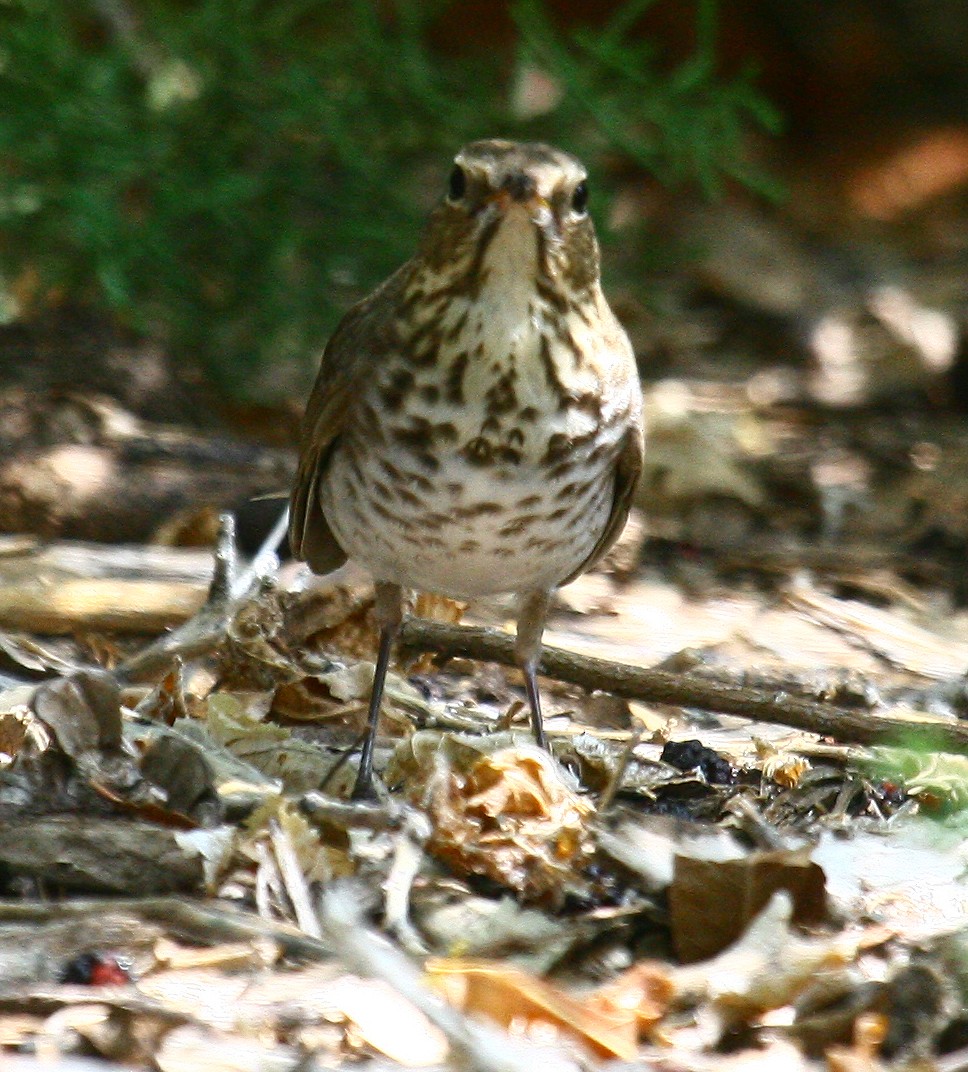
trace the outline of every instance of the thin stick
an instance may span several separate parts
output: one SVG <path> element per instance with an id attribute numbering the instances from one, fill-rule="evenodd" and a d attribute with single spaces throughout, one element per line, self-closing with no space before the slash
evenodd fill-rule
<path id="1" fill-rule="evenodd" d="M 213 574 L 205 604 L 193 617 L 171 632 L 163 635 L 132 656 L 116 668 L 115 674 L 119 681 L 127 683 L 144 680 L 168 668 L 176 655 L 185 659 L 208 652 L 220 643 L 225 634 L 229 618 L 231 591 L 237 575 L 237 558 L 234 515 L 223 513 L 220 517 L 219 531 L 213 561 Z"/>
<path id="2" fill-rule="evenodd" d="M 291 839 L 276 818 L 269 821 L 269 834 L 278 867 L 296 917 L 297 924 L 303 932 L 318 940 L 322 933 L 312 902 L 308 886 Z"/>
<path id="3" fill-rule="evenodd" d="M 331 959 L 333 950 L 328 943 L 304 934 L 288 924 L 266 921 L 250 913 L 223 908 L 211 902 L 203 902 L 180 896 L 142 898 L 103 898 L 95 900 L 79 899 L 48 903 L 0 900 L 0 922 L 32 922 L 40 924 L 53 920 L 82 919 L 94 916 L 100 917 L 110 912 L 129 913 L 136 918 L 155 922 L 177 935 L 199 943 L 235 942 L 269 939 L 277 943 L 284 955 L 311 962 L 319 962 Z"/>
<path id="4" fill-rule="evenodd" d="M 278 549 L 286 534 L 289 517 L 288 508 L 283 508 L 271 531 L 266 537 L 247 568 L 236 577 L 230 587 L 230 594 L 233 599 L 238 600 L 244 598 L 255 589 L 263 578 L 275 575 L 278 569 Z"/>
<path id="5" fill-rule="evenodd" d="M 539 666 L 540 674 L 591 690 L 602 690 L 622 697 L 652 703 L 696 708 L 787 726 L 849 742 L 870 745 L 896 742 L 901 738 L 910 744 L 959 753 L 968 752 L 968 724 L 937 719 L 906 720 L 869 712 L 856 711 L 795 696 L 783 691 L 770 691 L 708 680 L 691 674 L 644 668 L 544 647 Z M 410 617 L 401 627 L 400 649 L 433 651 L 448 657 L 463 657 L 516 666 L 513 636 L 490 628 L 454 626 Z"/>
<path id="6" fill-rule="evenodd" d="M 609 777 L 608 782 L 597 804 L 596 811 L 597 817 L 601 818 L 610 807 L 622 783 L 634 752 L 642 736 L 643 726 L 638 726 L 632 733 L 617 762 Z"/>

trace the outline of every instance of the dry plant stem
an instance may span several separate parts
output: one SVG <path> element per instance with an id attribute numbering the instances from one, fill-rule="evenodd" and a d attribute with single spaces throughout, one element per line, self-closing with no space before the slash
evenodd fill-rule
<path id="1" fill-rule="evenodd" d="M 115 674 L 120 681 L 127 683 L 149 679 L 168 668 L 175 657 L 188 658 L 209 652 L 223 640 L 234 607 L 250 596 L 257 587 L 274 574 L 278 564 L 275 552 L 285 528 L 289 512 L 285 510 L 246 571 L 239 574 L 234 515 L 221 514 L 219 535 L 215 550 L 213 574 L 206 603 L 197 614 L 178 628 L 158 639 L 119 666 Z"/>
<path id="2" fill-rule="evenodd" d="M 639 727 L 633 731 L 616 764 L 609 777 L 608 782 L 598 802 L 596 809 L 597 817 L 601 818 L 608 810 L 621 786 L 633 754 L 641 739 L 643 729 Z"/>
<path id="3" fill-rule="evenodd" d="M 265 843 L 260 842 L 255 846 L 259 864 L 255 875 L 254 896 L 256 910 L 261 919 L 271 921 L 273 917 L 272 898 L 276 897 L 276 903 L 280 903 L 282 899 L 283 882 L 275 859 Z"/>
<path id="4" fill-rule="evenodd" d="M 409 810 L 392 799 L 377 803 L 361 801 L 346 802 L 317 791 L 309 791 L 300 800 L 300 807 L 309 818 L 320 822 L 327 821 L 342 826 L 378 831 L 397 830 L 413 823 Z"/>
<path id="5" fill-rule="evenodd" d="M 234 515 L 221 514 L 219 534 L 214 554 L 213 575 L 205 605 L 195 616 L 173 631 L 159 638 L 118 667 L 116 675 L 120 681 L 129 683 L 148 679 L 167 669 L 176 657 L 188 658 L 206 653 L 223 641 L 233 609 L 252 594 L 258 586 L 275 573 L 278 565 L 276 550 L 285 530 L 288 514 L 285 510 L 246 570 L 239 574 Z"/>
<path id="6" fill-rule="evenodd" d="M 691 675 L 638 667 L 544 647 L 538 668 L 541 674 L 588 689 L 606 691 L 621 697 L 652 703 L 696 708 L 799 729 L 853 743 L 866 744 L 896 743 L 901 737 L 909 744 L 960 753 L 968 751 L 968 724 L 938 720 L 922 721 L 900 720 L 869 712 L 859 712 L 777 692 L 716 682 Z M 410 618 L 403 623 L 399 641 L 401 649 L 434 651 L 447 657 L 462 657 L 516 666 L 514 637 L 493 629 L 454 626 Z"/>
<path id="7" fill-rule="evenodd" d="M 247 568 L 234 579 L 230 587 L 230 597 L 237 600 L 246 596 L 266 577 L 274 576 L 278 569 L 278 549 L 286 534 L 289 517 L 288 506 L 282 512 Z"/>
<path id="8" fill-rule="evenodd" d="M 269 832 L 274 854 L 300 929 L 314 938 L 321 938 L 321 932 L 316 914 L 313 908 L 307 883 L 301 868 L 295 848 L 290 838 L 276 819 L 269 822 Z"/>
<path id="9" fill-rule="evenodd" d="M 51 920 L 82 919 L 102 916 L 108 913 L 127 913 L 134 919 L 145 919 L 159 924 L 177 937 L 193 942 L 214 944 L 268 939 L 276 943 L 284 955 L 310 962 L 322 962 L 332 958 L 333 950 L 328 943 L 300 932 L 289 925 L 262 920 L 256 915 L 221 908 L 180 896 L 170 897 L 77 899 L 47 903 L 0 900 L 0 922 L 47 922 Z"/>
<path id="10" fill-rule="evenodd" d="M 416 812 L 410 812 L 403 830 L 396 835 L 394 853 L 390 870 L 385 883 L 385 924 L 388 931 L 395 936 L 406 952 L 413 956 L 426 956 L 428 951 L 409 918 L 410 893 L 423 861 L 423 847 L 431 835 L 431 826 L 426 817 Z"/>
<path id="11" fill-rule="evenodd" d="M 93 996 L 79 987 L 67 987 L 51 983 L 18 986 L 0 993 L 0 1017 L 7 1014 L 50 1016 L 66 1008 L 91 1006 Z M 169 1008 L 159 1001 L 128 990 L 117 989 L 104 1003 L 116 1012 L 157 1019 L 169 1028 L 187 1024 L 201 1024 L 200 1020 L 188 1011 Z M 34 1066 L 62 1072 L 64 1066 L 59 1061 L 55 1065 L 50 1063 Z M 9 1072 L 9 1055 L 3 1052 L 0 1067 L 5 1072 Z M 122 1072 L 135 1072 L 130 1066 L 125 1066 Z M 116 1067 L 97 1064 L 97 1069 Z"/>
<path id="12" fill-rule="evenodd" d="M 937 1072 L 968 1072 L 968 1048 L 963 1048 L 938 1057 L 934 1066 Z"/>
<path id="13" fill-rule="evenodd" d="M 119 681 L 128 683 L 146 679 L 167 668 L 176 656 L 184 658 L 202 654 L 210 650 L 224 637 L 229 617 L 230 599 L 237 571 L 237 559 L 234 515 L 224 513 L 220 518 L 220 528 L 214 556 L 213 575 L 205 605 L 195 616 L 173 631 L 162 636 L 119 666 L 115 672 Z"/>

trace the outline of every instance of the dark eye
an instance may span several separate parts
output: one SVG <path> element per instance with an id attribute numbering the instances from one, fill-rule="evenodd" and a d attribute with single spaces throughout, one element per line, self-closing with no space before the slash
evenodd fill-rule
<path id="1" fill-rule="evenodd" d="M 467 183 L 465 171 L 458 165 L 455 165 L 450 175 L 448 185 L 448 198 L 452 201 L 458 201 L 465 195 Z"/>
<path id="2" fill-rule="evenodd" d="M 579 214 L 583 214 L 587 211 L 588 198 L 589 194 L 586 180 L 582 181 L 576 186 L 572 195 L 571 204 L 573 210 Z"/>

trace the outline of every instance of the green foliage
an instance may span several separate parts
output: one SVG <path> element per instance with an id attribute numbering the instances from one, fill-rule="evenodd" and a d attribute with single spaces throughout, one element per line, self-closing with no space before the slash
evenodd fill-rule
<path id="1" fill-rule="evenodd" d="M 304 0 L 130 0 L 14 0 L 0 0 L 0 266 L 8 281 L 35 275 L 42 295 L 52 291 L 112 313 L 123 322 L 164 338 L 178 356 L 200 363 L 213 378 L 236 392 L 286 388 L 285 370 L 310 367 L 315 349 L 348 303 L 407 257 L 450 154 L 466 139 L 496 134 L 524 135 L 533 129 L 588 158 L 604 147 L 619 148 L 666 181 L 695 180 L 712 192 L 724 175 L 745 179 L 741 137 L 749 121 L 769 126 L 774 118 L 747 78 L 723 85 L 713 75 L 712 0 L 697 0 L 702 31 L 695 59 L 670 74 L 661 74 L 649 46 L 628 34 L 645 4 L 629 0 L 604 27 L 560 35 L 537 0 L 522 0 L 513 7 L 523 57 L 560 80 L 562 101 L 540 120 L 515 120 L 506 105 L 509 56 L 447 58 L 432 49 L 428 29 L 440 7 L 407 0 L 378 5 L 362 0 L 341 4 Z"/>
<path id="2" fill-rule="evenodd" d="M 692 56 L 671 72 L 661 69 L 652 43 L 634 34 L 635 23 L 655 0 L 628 0 L 601 27 L 583 27 L 566 36 L 557 32 L 540 0 L 515 0 L 512 11 L 521 36 L 521 50 L 526 59 L 555 75 L 566 91 L 553 119 L 558 129 L 582 131 L 585 140 L 593 138 L 623 152 L 668 185 L 697 181 L 708 196 L 720 193 L 724 177 L 735 179 L 771 195 L 778 191 L 770 180 L 750 166 L 742 151 L 744 132 L 750 123 L 775 133 L 779 128 L 779 115 L 755 89 L 755 70 L 749 66 L 732 82 L 716 78 L 715 26 L 718 0 L 696 0 L 696 47 Z"/>
<path id="3" fill-rule="evenodd" d="M 907 792 L 922 801 L 922 810 L 928 814 L 945 814 L 968 809 L 968 757 L 926 748 L 923 743 L 919 746 L 879 746 L 868 749 L 869 760 L 866 765 L 877 777 L 901 783 Z M 899 737 L 903 739 L 903 724 L 899 724 Z"/>

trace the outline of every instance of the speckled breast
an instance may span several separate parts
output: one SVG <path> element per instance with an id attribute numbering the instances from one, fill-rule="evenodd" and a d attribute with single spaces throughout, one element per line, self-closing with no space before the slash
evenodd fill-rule
<path id="1" fill-rule="evenodd" d="M 564 343 L 545 328 L 539 315 L 526 321 L 534 328 L 512 337 L 502 351 L 485 345 L 485 326 L 465 321 L 448 346 L 437 345 L 422 363 L 419 348 L 406 347 L 407 358 L 395 356 L 384 362 L 356 400 L 321 486 L 321 506 L 333 533 L 349 556 L 368 568 L 376 579 L 459 597 L 552 588 L 581 567 L 591 554 L 609 519 L 614 497 L 614 462 L 630 420 L 638 417 L 632 384 L 603 390 L 610 355 L 593 360 L 579 350 L 580 324 Z M 615 361 L 628 361 L 625 353 L 613 355 Z"/>

